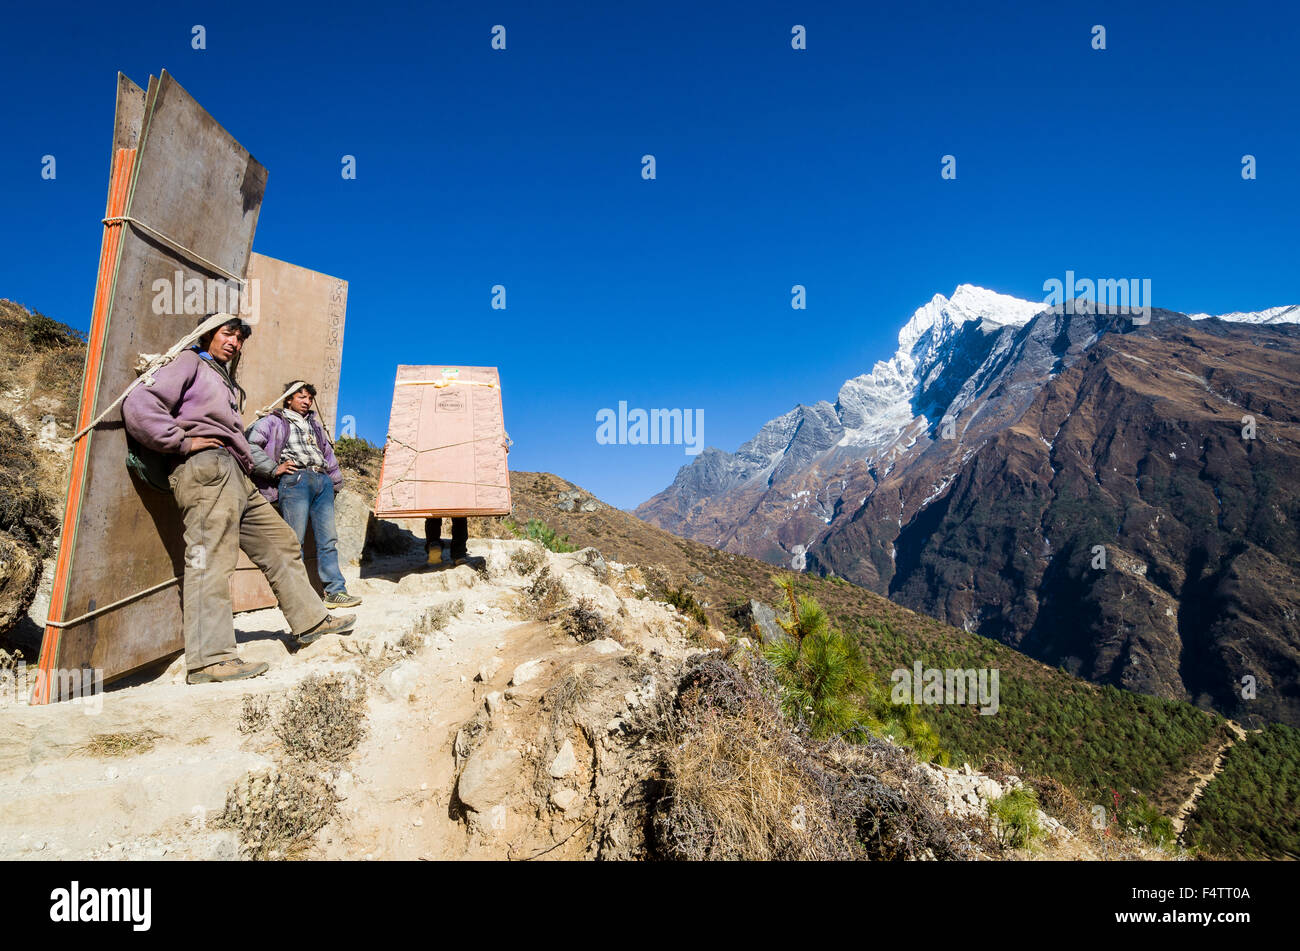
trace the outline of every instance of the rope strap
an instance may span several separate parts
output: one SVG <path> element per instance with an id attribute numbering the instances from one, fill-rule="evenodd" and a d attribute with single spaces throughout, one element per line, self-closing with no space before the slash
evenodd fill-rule
<path id="1" fill-rule="evenodd" d="M 61 621 L 46 620 L 46 626 L 62 629 L 78 624 L 115 609 L 125 604 L 161 590 L 177 583 L 181 579 L 173 578 L 94 610 L 73 619 Z"/>
<path id="2" fill-rule="evenodd" d="M 255 414 L 259 419 L 269 414 L 271 410 L 280 404 L 291 395 L 302 389 L 306 385 L 305 381 L 297 380 L 292 383 L 281 395 L 260 409 Z"/>
<path id="3" fill-rule="evenodd" d="M 103 412 L 73 436 L 74 443 L 97 426 L 101 422 L 139 385 L 152 385 L 155 381 L 152 375 L 177 356 L 194 341 L 209 331 L 233 319 L 239 319 L 236 314 L 218 313 L 207 319 L 165 353 L 152 358 L 144 370 Z"/>
<path id="4" fill-rule="evenodd" d="M 453 385 L 462 385 L 496 387 L 498 384 L 494 382 L 484 381 L 473 381 L 453 379 L 442 379 L 440 380 L 423 380 L 397 381 L 395 385 L 400 386 L 430 385 L 441 388 Z"/>
<path id="5" fill-rule="evenodd" d="M 127 215 L 102 218 L 102 223 L 106 225 L 117 224 L 125 222 L 153 236 L 167 245 L 173 250 L 194 262 L 200 263 L 209 269 L 226 277 L 236 282 L 243 288 L 248 283 L 241 277 L 232 273 L 219 265 L 205 258 L 154 228 L 135 218 Z"/>

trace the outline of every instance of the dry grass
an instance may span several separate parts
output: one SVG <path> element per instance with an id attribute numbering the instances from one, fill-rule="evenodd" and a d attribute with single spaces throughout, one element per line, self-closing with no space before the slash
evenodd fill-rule
<path id="1" fill-rule="evenodd" d="M 829 814 L 821 791 L 806 772 L 790 757 L 781 738 L 750 719 L 726 717 L 715 712 L 706 716 L 679 744 L 668 747 L 664 762 L 672 781 L 668 812 L 660 814 L 661 843 L 674 858 L 719 860 L 828 859 L 851 857 L 851 843 Z"/>
<path id="2" fill-rule="evenodd" d="M 967 835 L 941 815 L 905 754 L 880 740 L 854 747 L 839 741 L 819 744 L 796 732 L 779 712 L 770 667 L 753 653 L 701 654 L 689 660 L 678 683 L 664 735 L 660 736 L 663 791 L 653 817 L 654 851 L 662 857 L 691 860 L 848 859 L 960 859 L 973 854 Z"/>
<path id="3" fill-rule="evenodd" d="M 578 641 L 585 643 L 609 637 L 611 630 L 611 623 L 589 597 L 584 596 L 565 614 L 563 623 L 565 630 Z"/>
<path id="4" fill-rule="evenodd" d="M 321 760 L 333 762 L 344 759 L 367 734 L 365 685 L 361 678 L 334 673 L 324 677 L 313 674 L 304 679 L 289 695 L 274 725 L 274 732 L 291 756 L 306 760 Z"/>
<path id="5" fill-rule="evenodd" d="M 462 614 L 465 606 L 463 599 L 454 599 L 425 610 L 409 632 L 404 634 L 395 646 L 398 650 L 408 653 L 412 653 L 425 645 L 425 638 L 446 628 L 450 621 Z"/>
<path id="6" fill-rule="evenodd" d="M 541 545 L 534 542 L 518 548 L 511 552 L 509 559 L 511 567 L 521 576 L 528 577 L 544 565 L 546 561 L 545 553 Z"/>
<path id="7" fill-rule="evenodd" d="M 524 591 L 524 605 L 528 615 L 539 620 L 551 620 L 569 599 L 570 594 L 563 582 L 552 574 L 549 566 L 545 566 L 538 571 L 532 582 Z"/>
<path id="8" fill-rule="evenodd" d="M 79 752 L 96 757 L 116 757 L 142 754 L 151 751 L 156 743 L 163 735 L 150 729 L 138 731 L 115 733 L 95 734 L 88 743 L 79 748 Z"/>
<path id="9" fill-rule="evenodd" d="M 310 845 L 312 837 L 336 814 L 337 797 L 325 779 L 297 764 L 248 775 L 229 792 L 225 808 L 215 823 L 218 827 L 233 828 L 238 832 L 241 849 L 247 858 L 258 860 L 292 859 Z"/>
<path id="10" fill-rule="evenodd" d="M 243 698 L 240 719 L 238 726 L 239 733 L 247 735 L 259 732 L 271 724 L 271 716 L 269 706 L 269 699 L 264 695 L 248 695 Z"/>

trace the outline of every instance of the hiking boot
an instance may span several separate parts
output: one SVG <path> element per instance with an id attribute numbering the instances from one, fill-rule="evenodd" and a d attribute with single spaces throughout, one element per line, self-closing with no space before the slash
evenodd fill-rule
<path id="1" fill-rule="evenodd" d="M 440 546 L 426 549 L 426 560 L 428 565 L 441 565 L 443 558 L 443 551 Z"/>
<path id="2" fill-rule="evenodd" d="M 343 608 L 356 606 L 362 604 L 362 599 L 344 592 L 331 593 L 325 594 L 324 603 L 327 609 Z"/>
<path id="3" fill-rule="evenodd" d="M 313 643 L 321 637 L 328 634 L 350 634 L 355 626 L 356 615 L 348 615 L 328 616 L 320 623 L 297 637 L 297 644 L 301 647 Z"/>
<path id="4" fill-rule="evenodd" d="M 451 556 L 451 562 L 453 566 L 459 566 L 468 563 L 470 559 L 468 552 L 462 552 L 458 554 L 453 552 Z"/>
<path id="5" fill-rule="evenodd" d="M 262 675 L 270 669 L 266 662 L 246 663 L 237 657 L 230 660 L 206 666 L 187 673 L 187 684 L 218 683 L 246 679 Z"/>

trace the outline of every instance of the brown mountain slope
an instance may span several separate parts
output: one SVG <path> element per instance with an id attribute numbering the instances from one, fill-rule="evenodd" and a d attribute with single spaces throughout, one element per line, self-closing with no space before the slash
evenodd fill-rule
<path id="1" fill-rule="evenodd" d="M 889 592 L 898 601 L 991 637 L 1091 679 L 1170 698 L 1192 699 L 1250 723 L 1252 717 L 1300 725 L 1300 466 L 1300 408 L 1296 405 L 1300 344 L 1295 335 L 1254 328 L 1214 336 L 1197 328 L 1171 326 L 1156 335 L 1105 336 L 1074 366 L 1048 384 L 1014 425 L 998 434 L 966 463 L 947 492 L 900 529 Z M 822 562 L 833 570 L 854 541 L 836 537 Z M 1253 678 L 1256 697 L 1242 697 L 1245 677 Z M 1242 437 L 1250 417 L 1254 438 Z"/>

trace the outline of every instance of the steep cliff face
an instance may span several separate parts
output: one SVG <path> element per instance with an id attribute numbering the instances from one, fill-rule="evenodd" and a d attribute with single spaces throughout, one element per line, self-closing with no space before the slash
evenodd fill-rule
<path id="1" fill-rule="evenodd" d="M 1300 339 L 1294 331 L 1169 323 L 1148 334 L 1106 335 L 1072 368 L 1048 383 L 1014 425 L 995 435 L 962 466 L 948 491 L 901 528 L 889 591 L 893 598 L 1091 679 L 1165 697 L 1187 698 L 1238 715 L 1300 723 L 1300 587 L 1297 580 L 1300 552 L 1300 414 L 1295 403 Z M 839 542 L 822 559 L 832 571 L 847 544 Z M 1254 678 L 1255 699 L 1241 696 L 1247 678 Z"/>
<path id="2" fill-rule="evenodd" d="M 1295 397 L 1300 391 L 1300 338 L 1295 307 L 1209 319 L 1156 310 L 1144 326 L 1122 315 L 1043 312 L 1035 305 L 966 286 L 919 309 L 901 330 L 896 357 L 844 385 L 834 406 L 799 407 L 767 425 L 733 456 L 720 452 L 683 469 L 671 486 L 636 510 L 647 521 L 704 542 L 796 568 L 842 576 L 955 625 L 990 636 L 1092 679 L 1167 697 L 1185 697 L 1239 715 L 1300 722 L 1300 645 L 1296 626 L 1298 446 Z M 1243 677 L 1254 677 L 1255 699 L 1242 699 Z M 1254 418 L 1254 435 L 1243 438 L 1244 415 Z M 1106 568 L 1091 568 L 1104 549 Z"/>

